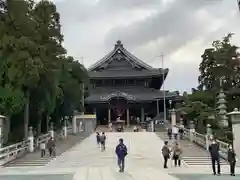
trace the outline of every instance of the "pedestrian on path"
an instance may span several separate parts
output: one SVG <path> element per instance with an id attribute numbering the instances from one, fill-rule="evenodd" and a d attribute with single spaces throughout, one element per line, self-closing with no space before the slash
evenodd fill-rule
<path id="1" fill-rule="evenodd" d="M 125 144 L 123 143 L 123 139 L 121 138 L 119 139 L 119 143 L 116 147 L 115 152 L 117 156 L 117 161 L 119 168 L 119 172 L 124 172 L 125 166 L 125 157 L 126 157 L 128 153 L 127 152 L 127 148 Z"/>
<path id="2" fill-rule="evenodd" d="M 172 149 L 173 155 L 172 159 L 173 157 L 175 167 L 179 166 L 180 168 L 181 164 L 181 160 L 182 150 L 177 142 L 176 142 Z"/>
<path id="3" fill-rule="evenodd" d="M 112 123 L 110 121 L 109 125 L 109 129 L 111 133 L 113 131 L 112 127 Z"/>
<path id="4" fill-rule="evenodd" d="M 100 136 L 99 132 L 96 132 L 96 140 L 99 147 L 100 145 Z"/>
<path id="5" fill-rule="evenodd" d="M 164 160 L 164 168 L 169 168 L 167 166 L 168 160 L 170 157 L 170 151 L 168 145 L 168 141 L 166 141 L 165 140 L 164 145 L 162 148 L 162 153 Z"/>
<path id="6" fill-rule="evenodd" d="M 217 162 L 217 173 L 219 176 L 221 172 L 220 163 L 219 147 L 219 146 L 215 139 L 213 139 L 212 143 L 209 147 L 209 151 L 211 156 L 212 164 L 213 175 L 216 175 L 216 169 L 215 165 Z"/>
<path id="7" fill-rule="evenodd" d="M 236 160 L 236 154 L 232 146 L 233 145 L 229 145 L 228 152 L 228 160 L 230 167 L 230 174 L 231 176 L 235 176 L 235 172 Z"/>
<path id="8" fill-rule="evenodd" d="M 102 132 L 102 133 L 100 137 L 100 141 L 101 151 L 104 151 L 106 147 L 105 148 L 106 141 L 106 137 L 105 132 Z"/>
<path id="9" fill-rule="evenodd" d="M 170 141 L 172 138 L 172 128 L 170 126 L 168 129 L 167 127 L 167 133 Z"/>
<path id="10" fill-rule="evenodd" d="M 46 153 L 46 143 L 45 142 L 41 142 L 40 145 L 41 157 L 44 157 Z"/>
<path id="11" fill-rule="evenodd" d="M 48 141 L 47 146 L 49 153 L 49 157 L 52 157 L 54 148 L 55 147 L 55 143 L 53 139 L 53 137 L 51 137 Z"/>
<path id="12" fill-rule="evenodd" d="M 178 138 L 178 129 L 176 125 L 175 124 L 172 128 L 172 133 L 174 137 L 175 140 L 179 139 Z"/>

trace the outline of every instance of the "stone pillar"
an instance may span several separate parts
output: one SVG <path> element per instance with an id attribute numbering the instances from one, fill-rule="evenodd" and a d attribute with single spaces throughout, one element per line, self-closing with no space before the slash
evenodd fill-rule
<path id="1" fill-rule="evenodd" d="M 208 151 L 209 146 L 211 143 L 212 129 L 210 124 L 207 124 L 207 125 L 206 129 L 207 127 L 206 132 L 206 148 Z"/>
<path id="2" fill-rule="evenodd" d="M 4 123 L 5 117 L 1 116 L 0 119 L 0 148 L 2 148 L 4 139 Z"/>
<path id="3" fill-rule="evenodd" d="M 67 119 L 64 119 L 64 123 L 63 130 L 64 138 L 67 138 L 67 132 L 68 134 L 67 129 Z"/>
<path id="4" fill-rule="evenodd" d="M 194 121 L 190 121 L 189 128 L 190 133 L 190 137 L 189 138 L 192 143 L 194 139 L 195 126 Z"/>
<path id="5" fill-rule="evenodd" d="M 108 125 L 111 121 L 111 108 L 108 108 Z"/>
<path id="6" fill-rule="evenodd" d="M 72 120 L 72 124 L 73 134 L 76 134 L 77 132 L 77 125 L 76 116 L 76 112 L 74 112 Z"/>
<path id="7" fill-rule="evenodd" d="M 129 119 L 130 121 L 129 116 L 129 109 L 128 107 L 126 111 L 128 112 L 126 112 L 127 120 L 127 127 L 130 127 L 130 124 Z"/>
<path id="8" fill-rule="evenodd" d="M 50 131 L 49 132 L 51 137 L 54 138 L 54 127 L 53 122 L 51 122 L 50 127 Z"/>
<path id="9" fill-rule="evenodd" d="M 141 122 L 144 122 L 144 108 L 141 108 Z"/>
<path id="10" fill-rule="evenodd" d="M 228 113 L 227 115 L 230 116 L 232 124 L 233 140 L 233 147 L 238 158 L 239 161 L 240 153 L 240 142 L 239 144 L 240 136 L 240 112 L 236 107 L 233 112 Z"/>
<path id="11" fill-rule="evenodd" d="M 176 125 L 176 113 L 175 109 L 173 109 L 170 111 L 171 115 L 171 125 L 174 126 Z"/>
<path id="12" fill-rule="evenodd" d="M 32 127 L 29 127 L 29 132 L 27 133 L 29 133 L 28 137 L 29 143 L 29 152 L 34 152 L 34 142 L 33 129 Z"/>

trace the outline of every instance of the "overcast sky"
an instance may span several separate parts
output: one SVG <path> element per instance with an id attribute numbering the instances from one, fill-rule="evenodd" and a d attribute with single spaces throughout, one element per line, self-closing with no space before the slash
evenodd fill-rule
<path id="1" fill-rule="evenodd" d="M 144 61 L 154 67 L 161 67 L 161 62 L 159 58 L 155 58 L 163 52 L 165 54 L 164 63 L 164 67 L 170 69 L 169 74 L 167 78 L 165 87 L 170 90 L 188 91 L 197 86 L 198 66 L 201 60 L 201 55 L 205 49 L 211 46 L 212 41 L 222 38 L 226 34 L 230 32 L 236 33 L 233 40 L 237 45 L 240 45 L 240 15 L 237 5 L 237 0 L 54 0 L 61 15 L 61 21 L 63 33 L 65 37 L 64 45 L 68 51 L 68 54 L 76 58 L 84 57 L 84 65 L 88 67 L 100 59 L 107 53 L 113 49 L 116 40 L 120 39 L 124 45 L 125 48 Z"/>

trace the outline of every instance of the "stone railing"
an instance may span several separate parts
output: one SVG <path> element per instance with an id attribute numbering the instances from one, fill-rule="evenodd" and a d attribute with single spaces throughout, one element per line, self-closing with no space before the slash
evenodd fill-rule
<path id="1" fill-rule="evenodd" d="M 6 147 L 0 149 L 0 165 L 2 165 L 13 160 L 27 152 L 29 147 L 29 140 L 25 140 L 27 141 L 23 141 Z"/>
<path id="2" fill-rule="evenodd" d="M 182 128 L 184 131 L 183 136 L 184 138 L 189 140 L 195 144 L 207 150 L 211 142 L 210 137 L 209 135 L 204 135 L 196 132 L 192 129 Z M 222 158 L 227 159 L 228 145 L 228 143 L 223 142 L 219 140 L 217 140 L 217 142 L 219 145 L 220 154 Z M 182 127 L 178 126 L 176 127 L 180 128 Z"/>

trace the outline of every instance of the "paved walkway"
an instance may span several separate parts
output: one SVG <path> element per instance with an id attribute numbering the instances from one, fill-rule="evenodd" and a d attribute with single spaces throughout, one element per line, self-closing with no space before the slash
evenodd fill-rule
<path id="1" fill-rule="evenodd" d="M 46 149 L 46 156 L 42 158 L 40 156 L 40 150 L 38 150 L 32 153 L 29 153 L 24 156 L 17 159 L 11 162 L 4 165 L 3 167 L 6 168 L 24 167 L 28 167 L 32 166 L 35 167 L 40 166 L 44 166 L 56 158 L 51 158 L 48 156 L 48 152 Z M 60 155 L 67 150 L 71 148 L 76 144 L 82 141 L 87 135 L 83 133 L 79 133 L 76 135 L 69 134 L 67 138 L 68 139 L 61 139 L 57 140 L 56 145 L 57 149 L 56 150 L 56 156 L 58 156 Z"/>
<path id="2" fill-rule="evenodd" d="M 96 143 L 95 133 L 85 139 L 80 143 L 76 145 L 71 149 L 62 154 L 54 160 L 44 167 L 23 169 L 10 169 L 4 168 L 0 169 L 0 180 L 41 180 L 39 179 L 52 180 L 121 180 L 155 180 L 159 179 L 170 180 L 190 180 L 189 177 L 196 176 L 196 179 L 201 180 L 203 174 L 205 180 L 220 179 L 228 178 L 228 176 L 215 177 L 211 175 L 211 169 L 207 167 L 197 168 L 193 168 L 185 166 L 178 168 L 169 166 L 169 169 L 163 169 L 163 160 L 161 156 L 161 149 L 163 142 L 155 133 L 147 132 L 139 132 L 135 133 L 131 132 L 125 132 L 123 133 L 107 133 L 107 142 L 106 151 L 102 152 L 100 150 Z M 124 173 L 119 173 L 116 163 L 116 158 L 114 150 L 119 138 L 123 138 L 128 148 L 129 153 L 126 159 L 126 169 Z M 223 173 L 228 173 L 228 168 L 223 167 Z M 239 178 L 239 175 L 230 179 Z M 238 168 L 236 172 L 240 172 Z"/>

